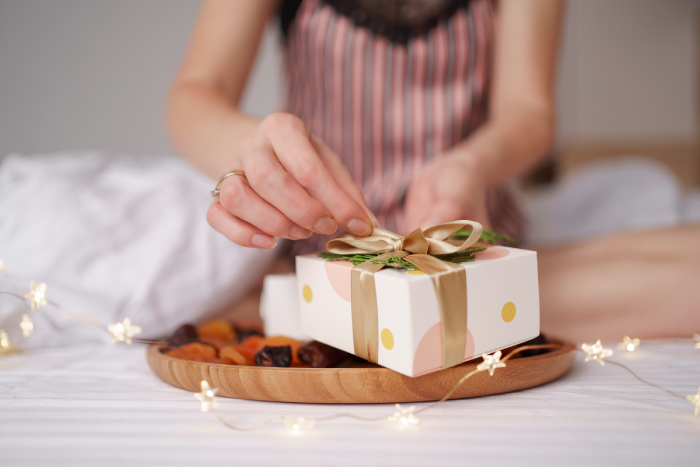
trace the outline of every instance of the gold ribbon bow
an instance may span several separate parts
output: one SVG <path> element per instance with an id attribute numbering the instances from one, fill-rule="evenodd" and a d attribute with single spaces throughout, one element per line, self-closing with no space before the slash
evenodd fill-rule
<path id="1" fill-rule="evenodd" d="M 351 300 L 353 335 L 355 355 L 375 363 L 378 361 L 378 312 L 374 274 L 387 266 L 373 261 L 386 260 L 395 257 L 403 258 L 431 277 L 438 301 L 442 332 L 442 368 L 448 368 L 463 362 L 466 343 L 467 319 L 467 300 L 466 273 L 464 268 L 454 263 L 443 261 L 431 255 L 448 254 L 464 251 L 476 243 L 481 236 L 483 229 L 480 223 L 467 220 L 460 220 L 437 225 L 425 230 L 418 229 L 403 237 L 384 229 L 374 228 L 370 236 L 361 237 L 345 234 L 327 242 L 327 250 L 336 254 L 378 254 L 380 255 L 354 267 L 351 272 Z M 472 232 L 464 242 L 445 241 L 452 235 L 467 226 L 472 226 Z"/>

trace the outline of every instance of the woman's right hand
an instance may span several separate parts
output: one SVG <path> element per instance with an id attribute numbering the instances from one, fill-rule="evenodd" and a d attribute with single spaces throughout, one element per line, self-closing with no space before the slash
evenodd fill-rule
<path id="1" fill-rule="evenodd" d="M 240 136 L 233 144 L 231 170 L 243 170 L 246 176 L 232 176 L 225 179 L 221 186 L 219 199 L 210 206 L 207 215 L 209 225 L 240 246 L 270 249 L 276 245 L 275 237 L 297 240 L 307 238 L 314 232 L 321 234 L 333 234 L 339 226 L 356 236 L 370 235 L 372 226 L 376 226 L 376 220 L 366 205 L 362 195 L 338 156 L 321 141 L 312 135 L 300 119 L 290 114 L 276 113 L 268 116 L 253 130 Z"/>

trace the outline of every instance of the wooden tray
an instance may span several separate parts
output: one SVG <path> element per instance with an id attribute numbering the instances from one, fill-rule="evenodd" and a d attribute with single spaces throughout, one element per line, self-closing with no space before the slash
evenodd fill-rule
<path id="1" fill-rule="evenodd" d="M 360 367 L 323 369 L 303 368 L 273 368 L 201 363 L 178 359 L 164 355 L 156 344 L 147 348 L 147 360 L 153 372 L 166 383 L 194 392 L 200 392 L 200 380 L 207 380 L 212 387 L 218 388 L 218 396 L 264 401 L 311 403 L 396 403 L 440 400 L 460 378 L 472 370 L 480 363 L 480 359 L 451 368 L 415 378 L 411 378 L 379 366 L 368 364 Z M 506 367 L 497 369 L 492 378 L 487 372 L 475 374 L 456 391 L 450 399 L 456 399 L 504 393 L 538 386 L 558 378 L 571 367 L 575 356 L 575 346 L 570 342 L 550 337 L 548 341 L 564 345 L 543 355 L 508 360 Z"/>

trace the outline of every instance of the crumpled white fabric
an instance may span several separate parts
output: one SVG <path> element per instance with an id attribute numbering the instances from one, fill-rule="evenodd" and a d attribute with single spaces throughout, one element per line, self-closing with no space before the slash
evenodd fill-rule
<path id="1" fill-rule="evenodd" d="M 561 244 L 595 237 L 620 230 L 635 230 L 670 227 L 700 221 L 700 194 L 685 192 L 673 174 L 662 164 L 647 158 L 631 156 L 618 160 L 592 163 L 564 177 L 550 186 L 536 189 L 524 194 L 522 199 L 527 221 L 526 242 L 540 245 Z"/>
<path id="2" fill-rule="evenodd" d="M 106 324 L 118 322 L 128 317 L 143 329 L 142 337 L 162 337 L 184 322 L 206 318 L 208 314 L 246 293 L 261 276 L 276 252 L 244 248 L 234 244 L 212 229 L 206 222 L 205 213 L 211 201 L 209 192 L 216 183 L 197 172 L 182 159 L 165 156 L 138 157 L 104 152 L 65 152 L 32 156 L 8 155 L 0 163 L 0 257 L 13 284 L 0 275 L 0 291 L 28 292 L 30 280 L 48 283 L 47 298 L 60 304 L 69 311 L 88 316 Z M 29 313 L 35 323 L 34 333 L 21 343 L 24 348 L 84 341 L 109 341 L 109 336 L 86 324 L 70 319 L 49 308 L 30 312 L 15 298 L 0 294 L 0 328 L 6 329 L 12 340 L 17 341 L 21 314 Z"/>

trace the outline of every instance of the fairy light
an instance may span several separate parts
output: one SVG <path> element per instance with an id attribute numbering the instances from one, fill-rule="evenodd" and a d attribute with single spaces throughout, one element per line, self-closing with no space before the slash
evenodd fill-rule
<path id="1" fill-rule="evenodd" d="M 595 344 L 591 345 L 587 344 L 582 344 L 581 349 L 588 354 L 585 359 L 585 362 L 592 360 L 598 361 L 601 365 L 601 366 L 605 366 L 604 358 L 614 355 L 612 350 L 603 348 L 600 339 Z"/>
<path id="2" fill-rule="evenodd" d="M 30 292 L 24 296 L 25 298 L 30 301 L 31 310 L 35 310 L 42 306 L 45 306 L 47 303 L 46 295 L 45 295 L 47 287 L 45 283 L 38 284 L 34 281 L 30 281 Z"/>
<path id="3" fill-rule="evenodd" d="M 6 269 L 5 263 L 1 260 L 0 261 L 0 271 L 5 271 Z"/>
<path id="4" fill-rule="evenodd" d="M 686 396 L 686 399 L 690 402 L 695 405 L 695 409 L 694 414 L 697 416 L 700 412 L 700 386 L 697 394 L 691 395 Z"/>
<path id="5" fill-rule="evenodd" d="M 284 422 L 287 427 L 294 431 L 308 431 L 313 429 L 315 425 L 314 421 L 308 418 L 303 417 L 295 418 L 285 417 Z"/>
<path id="6" fill-rule="evenodd" d="M 696 341 L 695 348 L 696 349 L 700 349 L 700 334 L 697 334 L 697 333 L 693 335 L 693 339 Z"/>
<path id="7" fill-rule="evenodd" d="M 634 351 L 641 343 L 640 339 L 636 338 L 631 338 L 628 336 L 624 336 L 623 341 L 624 342 L 618 343 L 617 348 L 621 350 L 626 350 L 630 352 Z"/>
<path id="8" fill-rule="evenodd" d="M 112 336 L 110 343 L 114 344 L 118 342 L 124 342 L 128 345 L 132 345 L 132 336 L 142 333 L 141 327 L 136 325 L 132 325 L 130 319 L 127 317 L 120 323 L 109 324 L 107 330 Z"/>
<path id="9" fill-rule="evenodd" d="M 9 351 L 10 350 L 12 346 L 10 342 L 9 338 L 5 330 L 4 329 L 0 329 L 0 353 L 4 353 Z"/>
<path id="10" fill-rule="evenodd" d="M 193 396 L 200 401 L 201 405 L 201 412 L 207 412 L 212 409 L 218 406 L 216 399 L 215 401 L 215 396 L 219 388 L 211 388 L 206 380 L 202 380 L 200 384 L 201 390 L 199 393 L 195 393 Z"/>
<path id="11" fill-rule="evenodd" d="M 506 365 L 500 358 L 502 354 L 500 350 L 491 355 L 483 354 L 482 357 L 484 361 L 477 366 L 477 370 L 480 371 L 488 370 L 490 376 L 493 376 L 495 369 L 505 367 Z"/>
<path id="12" fill-rule="evenodd" d="M 30 317 L 26 314 L 22 314 L 22 320 L 19 325 L 19 326 L 22 330 L 23 337 L 29 337 L 33 331 L 34 327 L 33 322 Z"/>
<path id="13" fill-rule="evenodd" d="M 419 424 L 419 419 L 414 415 L 415 409 L 415 405 L 405 408 L 401 407 L 401 405 L 397 403 L 395 406 L 396 408 L 396 412 L 388 417 L 388 420 L 397 423 L 403 427 L 410 426 L 414 426 Z"/>

